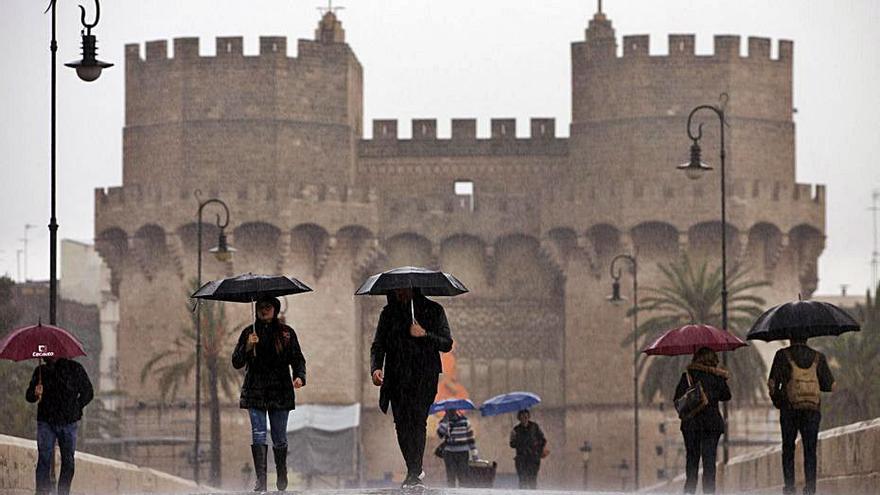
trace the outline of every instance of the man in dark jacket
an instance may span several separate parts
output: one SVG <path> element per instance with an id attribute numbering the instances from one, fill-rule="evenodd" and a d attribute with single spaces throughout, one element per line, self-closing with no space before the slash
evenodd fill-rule
<path id="1" fill-rule="evenodd" d="M 425 446 L 428 411 L 436 395 L 439 375 L 442 371 L 440 352 L 450 352 L 453 343 L 446 315 L 441 305 L 426 298 L 416 289 L 399 289 L 388 296 L 388 303 L 381 312 L 371 349 L 371 378 L 374 385 L 381 387 L 379 400 L 381 412 L 386 413 L 390 403 L 396 428 L 399 447 L 406 463 L 407 474 L 402 486 L 417 486 L 422 484 L 422 464 Z"/>
<path id="2" fill-rule="evenodd" d="M 769 394 L 775 406 L 780 409 L 780 422 L 782 437 L 782 461 L 784 481 L 784 494 L 793 494 L 795 490 L 795 473 L 794 464 L 795 442 L 798 432 L 800 432 L 804 448 L 805 495 L 813 495 L 816 490 L 817 464 L 817 439 L 821 418 L 819 392 L 832 392 L 834 384 L 834 379 L 824 355 L 808 347 L 805 339 L 791 340 L 791 345 L 787 348 L 777 351 L 770 372 L 768 383 Z"/>
<path id="3" fill-rule="evenodd" d="M 93 398 L 93 387 L 85 370 L 78 362 L 61 358 L 44 358 L 44 364 L 37 367 L 26 392 L 26 400 L 31 403 L 38 402 L 37 417 L 37 440 L 38 456 L 35 477 L 36 494 L 49 494 L 53 489 L 50 477 L 50 467 L 56 441 L 61 451 L 61 465 L 57 487 L 57 495 L 68 495 L 74 474 L 74 455 L 76 447 L 78 422 L 82 417 L 82 410 Z"/>
<path id="4" fill-rule="evenodd" d="M 692 384 L 700 383 L 708 401 L 704 408 L 691 417 L 682 419 L 680 428 L 683 436 L 686 452 L 686 477 L 684 493 L 696 493 L 697 477 L 701 460 L 703 469 L 702 488 L 704 494 L 714 494 L 716 486 L 716 463 L 718 442 L 725 429 L 724 421 L 719 409 L 719 402 L 730 401 L 731 394 L 727 381 L 730 373 L 718 367 L 719 361 L 717 354 L 709 348 L 700 348 L 694 355 L 693 359 L 682 376 L 675 391 L 674 400 L 681 398 Z"/>
<path id="5" fill-rule="evenodd" d="M 522 410 L 517 413 L 517 417 L 520 422 L 511 432 L 509 442 L 510 447 L 515 449 L 515 467 L 519 480 L 519 489 L 537 489 L 537 477 L 546 444 L 546 439 L 542 431 L 537 423 L 530 421 L 530 411 Z"/>

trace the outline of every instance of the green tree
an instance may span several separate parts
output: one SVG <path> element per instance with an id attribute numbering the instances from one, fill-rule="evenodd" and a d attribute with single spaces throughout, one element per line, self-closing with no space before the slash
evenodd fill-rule
<path id="1" fill-rule="evenodd" d="M 36 421 L 36 406 L 27 402 L 25 398 L 25 392 L 37 363 L 35 360 L 17 363 L 0 359 L 0 374 L 3 378 L 0 382 L 0 416 L 3 420 L 0 424 L 0 433 L 22 437 L 33 437 Z M 16 283 L 8 277 L 2 276 L 0 280 L 0 338 L 4 337 L 10 331 L 19 323 L 21 312 L 13 300 L 13 289 Z"/>
<path id="2" fill-rule="evenodd" d="M 721 268 L 710 270 L 706 261 L 695 267 L 687 255 L 669 264 L 657 264 L 663 276 L 663 283 L 658 287 L 649 287 L 643 290 L 648 295 L 641 300 L 637 311 L 646 317 L 637 330 L 639 340 L 646 346 L 658 338 L 667 330 L 689 324 L 701 323 L 721 328 L 721 295 L 722 289 Z M 755 289 L 766 286 L 767 282 L 751 280 L 742 266 L 734 266 L 727 271 L 729 330 L 742 338 L 756 317 L 763 312 L 765 301 L 751 292 Z M 767 369 L 761 357 L 754 347 L 750 346 L 728 354 L 727 363 L 731 373 L 730 387 L 736 403 L 754 403 L 764 396 Z M 690 361 L 691 356 L 659 356 L 641 360 L 639 371 L 643 379 L 641 389 L 642 397 L 649 401 L 659 398 L 667 403 L 671 402 L 682 371 Z M 624 342 L 623 346 L 631 346 L 634 335 L 630 334 Z"/>
<path id="3" fill-rule="evenodd" d="M 236 328 L 227 327 L 224 305 L 220 303 L 203 301 L 201 305 L 202 369 L 202 393 L 207 396 L 210 419 L 210 482 L 218 487 L 221 482 L 221 430 L 219 393 L 221 389 L 227 397 L 231 397 L 240 380 L 240 374 L 230 365 L 221 364 L 228 359 L 237 340 Z M 142 369 L 140 378 L 142 383 L 152 376 L 157 379 L 163 402 L 175 399 L 182 386 L 190 383 L 190 378 L 195 376 L 196 346 L 196 312 L 191 311 L 191 326 L 181 327 L 181 332 L 171 343 L 168 348 L 153 355 Z M 189 293 L 194 292 L 198 287 L 194 280 Z"/>
<path id="4" fill-rule="evenodd" d="M 836 382 L 835 391 L 827 399 L 823 399 L 824 424 L 828 427 L 832 427 L 880 417 L 880 348 L 880 303 L 875 293 L 874 298 L 868 292 L 864 304 L 857 304 L 852 312 L 862 327 L 860 332 L 853 332 L 829 340 L 825 339 L 815 347 L 826 354 Z"/>

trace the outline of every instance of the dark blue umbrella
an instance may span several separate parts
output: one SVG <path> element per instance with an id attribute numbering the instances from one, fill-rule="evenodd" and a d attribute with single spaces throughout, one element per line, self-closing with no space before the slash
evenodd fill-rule
<path id="1" fill-rule="evenodd" d="M 536 394 L 528 392 L 513 392 L 493 397 L 484 402 L 480 409 L 482 416 L 493 416 L 518 411 L 529 408 L 540 403 L 541 401 L 540 397 Z"/>
<path id="2" fill-rule="evenodd" d="M 475 404 L 471 401 L 467 399 L 446 399 L 432 404 L 429 411 L 429 414 L 435 414 L 439 412 L 451 410 L 475 410 L 476 408 Z"/>
<path id="3" fill-rule="evenodd" d="M 357 290 L 355 295 L 385 295 L 391 293 L 396 289 L 413 288 L 419 288 L 424 296 L 455 296 L 468 292 L 467 288 L 453 275 L 439 271 L 431 270 L 419 267 L 407 266 L 397 268 L 370 276 Z"/>
<path id="4" fill-rule="evenodd" d="M 817 301 L 797 301 L 786 303 L 772 308 L 760 315 L 749 331 L 746 338 L 750 340 L 774 341 L 778 340 L 805 339 L 822 336 L 837 336 L 845 332 L 860 330 L 860 325 L 846 312 L 833 304 Z"/>

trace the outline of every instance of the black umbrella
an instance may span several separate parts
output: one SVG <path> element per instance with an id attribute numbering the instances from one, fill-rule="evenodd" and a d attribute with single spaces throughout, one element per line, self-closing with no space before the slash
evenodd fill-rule
<path id="1" fill-rule="evenodd" d="M 404 266 L 370 276 L 356 291 L 354 295 L 385 295 L 391 293 L 396 289 L 413 288 L 419 288 L 424 296 L 456 296 L 469 291 L 457 278 L 450 274 L 418 267 Z"/>
<path id="2" fill-rule="evenodd" d="M 846 312 L 833 304 L 816 301 L 797 301 L 783 304 L 770 309 L 758 317 L 747 335 L 747 339 L 768 341 L 798 339 L 803 339 L 822 336 L 837 336 L 848 331 L 860 331 L 860 325 Z"/>
<path id="3" fill-rule="evenodd" d="M 253 302 L 263 297 L 277 297 L 313 291 L 308 286 L 293 277 L 281 276 L 257 275 L 248 273 L 232 277 L 208 282 L 192 294 L 191 298 L 231 302 Z"/>

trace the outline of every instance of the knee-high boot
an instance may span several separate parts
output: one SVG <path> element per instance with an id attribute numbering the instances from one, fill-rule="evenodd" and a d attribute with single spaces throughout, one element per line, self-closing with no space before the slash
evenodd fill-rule
<path id="1" fill-rule="evenodd" d="M 274 460 L 275 462 L 277 476 L 276 487 L 279 491 L 285 491 L 288 485 L 287 472 L 287 446 L 279 448 L 273 447 Z"/>
<path id="2" fill-rule="evenodd" d="M 253 491 L 258 492 L 265 492 L 267 483 L 267 459 L 268 445 L 252 445 L 251 447 L 254 464 L 256 483 Z"/>

